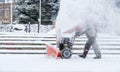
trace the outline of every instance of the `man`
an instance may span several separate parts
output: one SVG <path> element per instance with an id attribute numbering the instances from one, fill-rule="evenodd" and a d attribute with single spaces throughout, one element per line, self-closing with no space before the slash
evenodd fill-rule
<path id="1" fill-rule="evenodd" d="M 82 25 L 83 24 L 79 25 L 79 24 L 75 26 L 74 27 L 69 29 L 70 30 L 68 30 L 63 33 L 73 33 L 74 32 L 75 33 L 74 37 L 76 38 L 81 35 L 83 34 L 87 34 L 86 35 L 88 39 L 84 47 L 84 51 L 81 56 L 80 54 L 79 57 L 86 58 L 86 57 L 91 46 L 92 46 L 93 49 L 95 54 L 96 54 L 96 58 L 95 56 L 94 59 L 100 59 L 101 57 L 101 53 L 98 47 L 98 45 L 96 41 L 97 33 L 96 35 L 97 32 L 94 24 L 90 24 L 90 22 L 87 22 L 85 23 Z"/>

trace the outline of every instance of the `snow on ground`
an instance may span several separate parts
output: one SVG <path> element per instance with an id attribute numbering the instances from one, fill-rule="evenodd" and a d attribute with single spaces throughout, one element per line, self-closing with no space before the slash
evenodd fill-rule
<path id="1" fill-rule="evenodd" d="M 0 72 L 120 72 L 120 56 L 114 55 L 116 56 L 112 55 L 111 56 L 109 55 L 103 55 L 103 58 L 101 59 L 92 59 L 93 55 L 87 55 L 89 56 L 85 59 L 79 58 L 78 56 L 74 55 L 73 54 L 72 58 L 68 59 L 56 59 L 52 57 L 48 57 L 45 55 L 12 55 L 6 54 L 8 55 L 0 55 Z"/>

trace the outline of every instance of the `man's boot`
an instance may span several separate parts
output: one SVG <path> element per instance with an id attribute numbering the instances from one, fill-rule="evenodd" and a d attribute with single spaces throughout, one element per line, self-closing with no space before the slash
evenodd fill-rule
<path id="1" fill-rule="evenodd" d="M 82 55 L 79 55 L 79 57 L 86 58 L 87 55 L 89 50 L 86 49 L 86 51 L 85 49 Z"/>
<path id="2" fill-rule="evenodd" d="M 84 51 L 82 55 L 79 55 L 79 57 L 86 58 L 86 57 L 91 46 L 94 42 L 95 38 L 93 37 L 89 37 L 88 40 L 85 45 Z"/>
<path id="3" fill-rule="evenodd" d="M 86 58 L 86 57 L 91 46 L 92 45 L 87 43 L 86 42 L 84 51 L 82 55 L 78 55 L 79 57 Z"/>
<path id="4" fill-rule="evenodd" d="M 95 59 L 100 59 L 102 58 L 97 56 L 95 57 L 93 58 Z"/>

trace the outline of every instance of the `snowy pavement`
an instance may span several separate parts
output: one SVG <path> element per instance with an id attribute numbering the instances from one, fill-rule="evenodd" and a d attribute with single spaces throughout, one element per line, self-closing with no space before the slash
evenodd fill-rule
<path id="1" fill-rule="evenodd" d="M 74 55 L 73 54 L 72 58 L 68 59 L 56 59 L 52 57 L 48 57 L 45 55 L 13 55 L 5 54 L 1 54 L 0 57 L 0 72 L 120 72 L 120 55 L 103 55 L 103 58 L 101 59 L 93 59 L 93 55 L 87 55 L 89 56 L 85 59 L 79 58 L 78 56 Z"/>

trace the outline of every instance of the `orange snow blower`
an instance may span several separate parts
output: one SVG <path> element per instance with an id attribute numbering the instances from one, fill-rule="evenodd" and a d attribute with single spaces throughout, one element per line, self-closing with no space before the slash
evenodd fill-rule
<path id="1" fill-rule="evenodd" d="M 58 58 L 69 59 L 72 55 L 72 50 L 71 52 L 72 49 L 74 37 L 70 35 L 66 34 L 62 34 L 62 37 L 61 35 L 57 35 L 60 37 L 56 37 L 57 42 L 56 40 L 57 44 L 57 46 L 49 45 L 51 44 L 46 44 L 47 46 L 47 55 L 50 56 L 55 56 L 53 57 Z"/>

